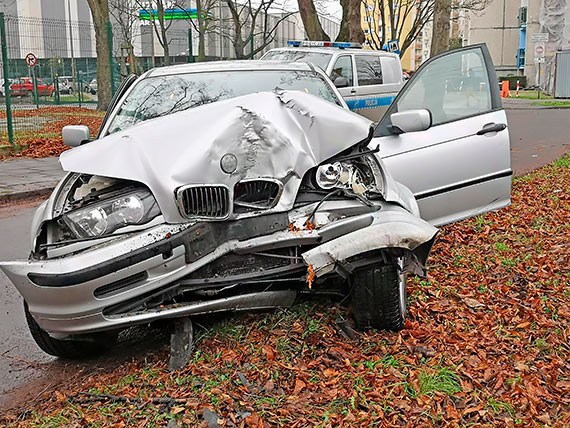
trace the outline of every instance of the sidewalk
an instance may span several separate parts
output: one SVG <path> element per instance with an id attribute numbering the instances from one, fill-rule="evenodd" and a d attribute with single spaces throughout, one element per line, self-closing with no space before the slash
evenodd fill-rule
<path id="1" fill-rule="evenodd" d="M 0 161 L 0 203 L 9 201 L 49 195 L 59 180 L 64 176 L 64 172 L 61 168 L 57 157 L 50 157 L 52 158 L 32 159 L 23 158 Z"/>
<path id="2" fill-rule="evenodd" d="M 555 106 L 551 106 L 531 105 L 537 102 L 551 101 L 570 102 L 570 99 L 531 99 L 511 97 L 509 98 L 502 98 L 503 107 L 506 109 L 520 110 L 543 109 L 551 109 L 570 108 L 568 107 Z"/>

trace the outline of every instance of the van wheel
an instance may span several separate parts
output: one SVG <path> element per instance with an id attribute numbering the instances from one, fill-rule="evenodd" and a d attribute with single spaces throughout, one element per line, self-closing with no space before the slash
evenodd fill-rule
<path id="1" fill-rule="evenodd" d="M 402 271 L 402 262 L 400 258 L 398 263 L 387 265 L 374 265 L 355 271 L 353 275 L 352 305 L 353 315 L 358 329 L 365 330 L 372 329 L 398 331 L 403 328 L 407 313 L 406 276 Z"/>
<path id="2" fill-rule="evenodd" d="M 24 308 L 26 320 L 31 334 L 37 345 L 45 352 L 54 356 L 66 359 L 79 359 L 96 356 L 100 354 L 115 343 L 117 336 L 116 332 L 97 333 L 85 340 L 62 340 L 53 338 L 39 326 L 29 311 L 27 303 L 24 301 Z"/>

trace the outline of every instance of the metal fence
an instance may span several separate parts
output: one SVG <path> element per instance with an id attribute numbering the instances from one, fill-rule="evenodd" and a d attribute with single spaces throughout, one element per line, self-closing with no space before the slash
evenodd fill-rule
<path id="1" fill-rule="evenodd" d="M 97 87 L 96 76 L 97 60 L 94 25 L 90 22 L 80 22 L 65 20 L 4 15 L 0 12 L 0 21 L 2 52 L 2 63 L 0 79 L 0 146 L 22 142 L 35 137 L 53 136 L 57 129 L 49 124 L 63 115 L 86 114 L 85 108 L 94 110 L 97 104 Z M 153 67 L 165 65 L 163 50 L 153 34 L 151 25 L 139 23 L 134 28 L 129 40 L 125 40 L 123 27 L 109 23 L 109 33 L 111 37 L 113 90 L 118 87 L 124 75 L 134 72 L 140 74 Z M 198 34 L 192 30 L 189 21 L 175 23 L 168 31 L 170 64 L 196 61 L 198 52 Z M 229 59 L 236 58 L 230 38 L 219 29 L 206 35 L 206 60 Z M 263 50 L 285 45 L 288 39 L 303 38 L 304 32 L 299 17 L 289 17 L 281 22 L 279 16 L 268 16 L 280 23 L 274 41 Z M 261 40 L 253 40 L 253 48 L 257 49 Z M 248 44 L 244 53 L 249 54 L 252 45 Z M 83 111 L 74 110 L 67 107 L 82 107 Z M 124 47 L 129 46 L 133 55 Z"/>

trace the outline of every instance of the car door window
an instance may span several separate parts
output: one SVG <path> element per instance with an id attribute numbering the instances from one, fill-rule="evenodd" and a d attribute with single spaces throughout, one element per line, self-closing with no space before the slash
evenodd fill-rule
<path id="1" fill-rule="evenodd" d="M 331 74 L 331 80 L 334 81 L 338 77 L 342 77 L 346 78 L 348 82 L 348 86 L 354 86 L 353 79 L 353 71 L 352 60 L 350 56 L 346 55 L 339 57 L 336 61 L 333 67 Z"/>
<path id="2" fill-rule="evenodd" d="M 358 85 L 361 86 L 383 84 L 381 61 L 379 56 L 371 55 L 355 55 L 356 67 L 358 78 Z"/>
<path id="3" fill-rule="evenodd" d="M 421 75 L 412 81 L 406 91 L 397 102 L 397 111 L 425 108 L 431 112 L 433 126 L 465 118 L 492 110 L 491 90 L 484 60 L 481 50 L 471 50 L 451 53 L 432 64 L 427 64 Z"/>

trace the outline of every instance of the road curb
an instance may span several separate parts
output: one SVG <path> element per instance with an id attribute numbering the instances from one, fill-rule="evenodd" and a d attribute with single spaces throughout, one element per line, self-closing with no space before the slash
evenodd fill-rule
<path id="1" fill-rule="evenodd" d="M 0 204 L 6 204 L 12 202 L 20 202 L 29 200 L 41 197 L 49 196 L 53 191 L 54 187 L 49 187 L 47 188 L 43 188 L 27 191 L 10 193 L 6 194 L 0 194 Z"/>

